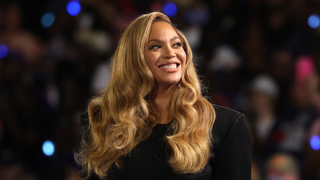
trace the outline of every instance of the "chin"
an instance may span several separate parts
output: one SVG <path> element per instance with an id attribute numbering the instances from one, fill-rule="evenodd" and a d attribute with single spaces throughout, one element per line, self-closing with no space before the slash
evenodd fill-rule
<path id="1" fill-rule="evenodd" d="M 180 79 L 176 79 L 174 80 L 168 81 L 165 83 L 170 85 L 171 85 L 171 86 L 176 84 L 179 83 Z"/>
<path id="2" fill-rule="evenodd" d="M 170 76 L 163 76 L 156 79 L 158 85 L 164 86 L 165 87 L 172 86 L 180 82 L 180 81 L 182 77 L 179 75 L 173 75 L 173 74 Z"/>

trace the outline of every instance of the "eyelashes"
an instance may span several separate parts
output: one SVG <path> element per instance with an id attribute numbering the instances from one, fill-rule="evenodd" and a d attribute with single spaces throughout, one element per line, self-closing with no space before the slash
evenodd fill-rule
<path id="1" fill-rule="evenodd" d="M 183 45 L 180 43 L 181 42 L 177 43 L 173 46 L 177 47 L 181 47 Z"/>
<path id="2" fill-rule="evenodd" d="M 153 50 L 158 49 L 162 47 L 159 45 L 154 45 L 152 46 L 148 49 Z"/>
<path id="3" fill-rule="evenodd" d="M 148 49 L 151 50 L 155 50 L 161 48 L 161 45 L 153 45 Z M 177 43 L 176 43 L 172 46 L 175 47 L 181 47 L 182 45 L 183 44 L 179 42 Z"/>

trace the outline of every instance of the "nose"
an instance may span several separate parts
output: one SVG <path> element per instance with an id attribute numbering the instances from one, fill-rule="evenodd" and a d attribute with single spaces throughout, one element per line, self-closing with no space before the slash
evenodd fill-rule
<path id="1" fill-rule="evenodd" d="M 163 58 L 168 59 L 170 59 L 176 57 L 176 56 L 175 52 L 173 48 L 169 46 L 170 47 L 165 48 L 164 53 L 163 51 L 164 55 L 163 53 Z"/>

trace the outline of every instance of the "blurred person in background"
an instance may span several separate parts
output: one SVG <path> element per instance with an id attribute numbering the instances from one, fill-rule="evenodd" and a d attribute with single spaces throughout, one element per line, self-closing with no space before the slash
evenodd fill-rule
<path id="1" fill-rule="evenodd" d="M 266 173 L 266 180 L 299 180 L 301 179 L 299 169 L 299 165 L 297 161 L 291 156 L 287 154 L 280 153 L 276 153 L 271 156 L 266 163 L 265 169 Z"/>
<path id="2" fill-rule="evenodd" d="M 318 113 L 318 116 L 315 121 L 311 124 L 309 133 L 307 137 L 308 141 L 307 143 L 306 150 L 305 166 L 304 168 L 306 172 L 311 179 L 312 176 L 315 180 L 320 178 L 320 96 L 319 89 L 320 81 L 318 73 L 314 72 L 311 71 L 307 80 L 306 85 L 312 103 Z"/>
<path id="3" fill-rule="evenodd" d="M 290 89 L 290 87 L 294 78 L 294 60 L 293 56 L 288 50 L 284 49 L 276 49 L 270 53 L 270 57 L 268 61 L 269 63 L 267 64 L 268 68 L 267 71 L 270 75 L 275 81 L 278 87 L 279 92 L 277 93 L 279 94 L 275 100 L 275 109 L 277 113 L 287 106 L 289 102 L 287 101 Z"/>
<path id="4" fill-rule="evenodd" d="M 220 105 L 225 106 L 231 108 L 236 108 L 238 104 L 237 101 L 237 90 L 238 92 L 237 83 L 238 74 L 237 71 L 241 64 L 241 59 L 237 53 L 234 48 L 226 44 L 219 47 L 213 51 L 213 55 L 212 59 L 208 62 L 207 69 L 207 73 L 205 76 L 209 78 L 211 83 L 215 84 L 214 91 L 210 92 L 212 93 L 212 101 Z"/>
<path id="5" fill-rule="evenodd" d="M 253 120 L 252 125 L 256 135 L 255 143 L 260 142 L 259 145 L 265 144 L 265 143 L 271 132 L 273 127 L 276 122 L 275 105 L 275 101 L 277 97 L 278 93 L 278 89 L 276 84 L 272 78 L 266 75 L 261 75 L 254 79 L 252 86 L 250 101 L 250 109 L 252 110 L 253 116 L 249 117 L 252 122 Z"/>
<path id="6" fill-rule="evenodd" d="M 28 15 L 22 13 L 29 8 L 21 8 L 22 2 L 5 2 L 1 1 L 1 19 L 0 44 L 5 44 L 9 48 L 8 53 L 5 57 L 1 57 L 0 82 L 0 148 L 2 159 L 10 159 L 12 155 L 17 159 L 14 162 L 0 161 L 0 179 L 13 180 L 18 179 L 22 179 L 26 180 L 30 177 L 42 179 L 47 179 L 62 180 L 63 176 L 56 178 L 61 169 L 57 170 L 51 178 L 49 174 L 41 176 L 45 169 L 58 162 L 62 162 L 69 165 L 75 166 L 72 151 L 78 141 L 78 123 L 80 118 L 76 116 L 77 112 L 86 96 L 86 89 L 90 89 L 90 83 L 86 84 L 86 80 L 90 81 L 90 67 L 94 53 L 86 53 L 91 50 L 83 51 L 76 52 L 76 47 L 71 35 L 73 31 L 71 22 L 76 22 L 67 13 L 57 13 L 58 17 L 62 14 L 62 18 L 57 19 L 52 28 L 48 28 L 49 36 L 53 38 L 53 43 L 40 40 L 41 36 L 25 28 Z M 44 154 L 41 147 L 44 141 L 51 139 L 55 144 L 56 151 L 51 159 Z M 87 64 L 77 61 L 79 55 L 86 59 Z M 30 9 L 36 9 L 36 6 Z M 74 172 L 76 168 L 72 167 Z"/>
<path id="7" fill-rule="evenodd" d="M 274 80 L 270 76 L 266 75 L 260 75 L 255 78 L 251 84 L 251 89 L 249 109 L 250 114 L 249 117 L 249 122 L 251 135 L 253 139 L 253 165 L 257 172 L 261 171 L 263 176 L 263 170 L 264 158 L 265 152 L 269 145 L 267 142 L 273 129 L 276 123 L 275 102 L 278 95 L 278 89 L 276 84 Z"/>
<path id="8" fill-rule="evenodd" d="M 300 165 L 305 162 L 306 154 L 306 148 L 309 141 L 308 136 L 312 122 L 319 116 L 319 97 L 319 93 L 317 75 L 313 60 L 310 56 L 303 56 L 298 58 L 295 64 L 295 74 L 293 83 L 290 88 L 290 93 L 288 101 L 288 106 L 279 112 L 277 116 L 277 121 L 272 131 L 267 143 L 268 143 L 265 155 L 267 157 L 276 152 L 284 152 L 294 157 Z M 305 168 L 300 168 L 302 179 L 308 179 Z"/>
<path id="9" fill-rule="evenodd" d="M 241 40 L 239 49 L 241 53 L 241 54 L 244 58 L 244 62 L 245 64 L 243 67 L 242 65 L 240 81 L 244 82 L 249 82 L 253 79 L 251 78 L 258 75 L 265 70 L 266 52 L 266 45 L 264 40 L 262 28 L 260 23 L 256 17 L 252 17 L 248 19 L 250 20 L 245 30 Z"/>
<path id="10" fill-rule="evenodd" d="M 16 173 L 16 175 L 21 174 L 23 178 L 24 171 L 35 171 L 29 166 L 25 166 L 31 164 L 39 152 L 37 148 L 39 144 L 40 138 L 39 134 L 43 120 L 44 114 L 38 111 L 41 109 L 39 101 L 40 97 L 40 89 L 42 88 L 41 79 L 37 73 L 41 66 L 43 51 L 43 43 L 37 36 L 21 27 L 22 21 L 21 8 L 18 3 L 9 3 L 1 7 L 3 14 L 3 28 L 0 34 L 0 44 L 6 44 L 9 50 L 7 57 L 1 59 L 2 68 L 0 71 L 1 75 L 0 88 L 0 117 L 2 124 L 1 130 L 0 149 L 2 157 L 10 159 L 10 155 L 14 155 L 18 163 L 6 164 L 2 167 L 5 177 L 7 173 L 19 170 L 23 173 Z"/>
<path id="11" fill-rule="evenodd" d="M 31 32 L 26 30 L 21 27 L 22 21 L 21 12 L 21 8 L 19 4 L 15 3 L 9 3 L 4 10 L 4 16 L 3 14 L 4 20 L 3 30 L 0 36 L 0 41 L 5 44 L 7 44 L 11 52 L 18 58 L 24 61 L 27 65 L 34 66 L 39 64 L 40 59 L 41 61 L 43 56 L 44 50 L 44 45 L 40 38 Z"/>
<path id="12" fill-rule="evenodd" d="M 310 140 L 306 148 L 307 154 L 305 161 L 305 167 L 307 175 L 314 178 L 315 179 L 319 179 L 320 177 L 320 121 L 319 117 L 316 121 L 315 120 L 311 126 L 310 134 L 309 132 L 308 139 Z"/>
<path id="13" fill-rule="evenodd" d="M 254 160 L 252 161 L 251 174 L 251 180 L 261 180 L 262 178 L 261 172 Z"/>

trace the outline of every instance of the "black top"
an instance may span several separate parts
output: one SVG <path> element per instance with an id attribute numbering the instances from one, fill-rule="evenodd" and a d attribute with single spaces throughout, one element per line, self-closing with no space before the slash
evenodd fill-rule
<path id="1" fill-rule="evenodd" d="M 236 111 L 220 106 L 214 105 L 216 112 L 216 120 L 213 129 L 214 144 L 209 161 L 202 172 L 195 174 L 185 174 L 179 175 L 174 173 L 167 162 L 168 158 L 165 140 L 165 135 L 169 125 L 163 124 L 157 124 L 148 138 L 136 146 L 130 155 L 122 158 L 122 163 L 123 167 L 120 169 L 114 168 L 111 173 L 107 178 L 113 180 L 126 180 L 130 179 L 145 180 L 185 180 L 189 179 L 200 180 L 249 180 L 251 176 L 251 147 L 252 145 L 246 122 L 245 115 Z"/>

